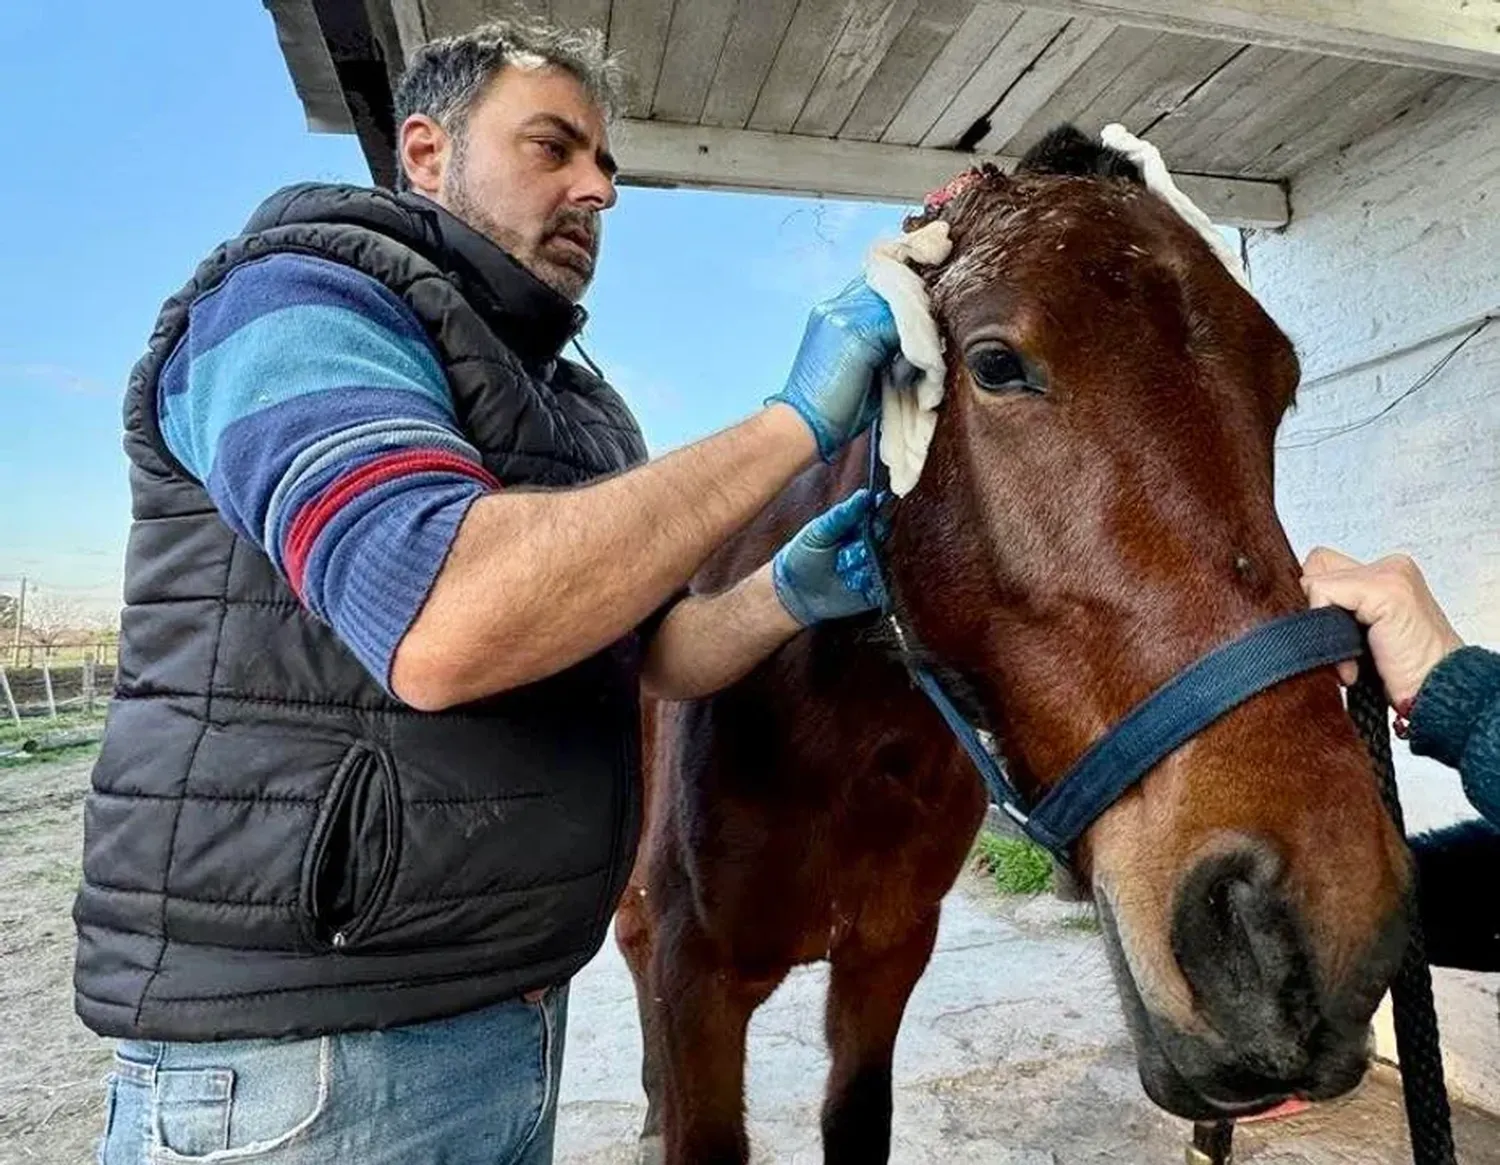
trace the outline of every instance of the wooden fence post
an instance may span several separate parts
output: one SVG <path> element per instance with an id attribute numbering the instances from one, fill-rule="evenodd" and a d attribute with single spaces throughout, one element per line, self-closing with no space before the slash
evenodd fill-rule
<path id="1" fill-rule="evenodd" d="M 21 723 L 21 718 L 10 687 L 4 665 L 0 663 L 0 691 L 3 695 L 10 715 L 15 724 L 19 727 Z"/>
<path id="2" fill-rule="evenodd" d="M 94 661 L 91 654 L 85 657 L 82 666 L 82 695 L 85 712 L 91 715 L 94 709 L 95 687 L 95 676 Z"/>
<path id="3" fill-rule="evenodd" d="M 58 718 L 49 661 L 44 657 L 42 669 L 45 690 L 50 719 Z"/>

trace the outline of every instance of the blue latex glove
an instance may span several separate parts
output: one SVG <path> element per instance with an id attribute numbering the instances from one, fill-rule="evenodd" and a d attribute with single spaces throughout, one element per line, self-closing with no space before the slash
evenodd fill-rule
<path id="1" fill-rule="evenodd" d="M 874 389 L 879 371 L 898 353 L 900 346 L 894 319 L 886 303 L 860 277 L 834 298 L 818 304 L 811 311 L 803 339 L 784 388 L 765 402 L 781 401 L 796 409 L 813 431 L 821 455 L 826 462 L 872 421 L 878 400 Z"/>
<path id="2" fill-rule="evenodd" d="M 869 490 L 863 488 L 806 524 L 772 559 L 772 581 L 778 598 L 791 616 L 805 627 L 822 621 L 854 615 L 879 607 L 879 579 L 860 529 L 867 514 L 876 503 Z"/>

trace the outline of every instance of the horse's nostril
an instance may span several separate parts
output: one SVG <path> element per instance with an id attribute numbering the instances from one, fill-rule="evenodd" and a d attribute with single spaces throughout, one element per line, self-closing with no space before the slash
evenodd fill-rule
<path id="1" fill-rule="evenodd" d="M 1305 1070 L 1309 1055 L 1308 1038 L 1319 1019 L 1308 957 L 1298 923 L 1281 888 L 1276 860 L 1260 847 L 1248 846 L 1203 860 L 1181 881 L 1172 924 L 1172 948 L 1200 1010 L 1229 1046 L 1242 1049 L 1257 1071 L 1276 1079 L 1290 1079 Z"/>

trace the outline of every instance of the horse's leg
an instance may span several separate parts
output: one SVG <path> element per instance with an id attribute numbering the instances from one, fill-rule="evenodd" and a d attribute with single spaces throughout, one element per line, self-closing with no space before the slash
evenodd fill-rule
<path id="1" fill-rule="evenodd" d="M 663 1002 L 657 1013 L 664 1083 L 663 1127 L 666 1165 L 744 1165 L 748 1160 L 748 1139 L 744 1125 L 743 1095 L 746 1030 L 753 1011 L 770 995 L 787 970 L 750 981 L 716 957 L 711 944 L 692 919 L 661 919 L 655 936 L 651 978 Z"/>
<path id="2" fill-rule="evenodd" d="M 626 891 L 615 918 L 615 938 L 634 980 L 642 1040 L 641 1082 L 647 1098 L 647 1111 L 640 1134 L 639 1165 L 660 1165 L 663 1153 L 661 1138 L 662 1079 L 660 1035 L 656 1018 L 662 1006 L 650 979 L 653 942 L 653 924 L 643 888 L 632 881 Z"/>
<path id="3" fill-rule="evenodd" d="M 937 933 L 938 911 L 935 905 L 929 920 L 911 930 L 899 944 L 873 949 L 861 946 L 836 949 L 833 956 L 826 1016 L 827 1040 L 833 1058 L 822 1113 L 822 1131 L 825 1165 L 883 1165 L 889 1157 L 892 1111 L 892 1061 L 897 1034 L 910 993 L 928 963 Z"/>

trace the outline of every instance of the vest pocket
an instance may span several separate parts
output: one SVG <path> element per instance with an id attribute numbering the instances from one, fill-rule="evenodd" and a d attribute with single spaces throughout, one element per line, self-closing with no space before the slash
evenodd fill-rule
<path id="1" fill-rule="evenodd" d="M 400 843 L 400 799 L 393 769 L 387 754 L 364 744 L 355 744 L 343 758 L 326 793 L 303 864 L 301 899 L 309 940 L 320 949 L 349 950 L 372 930 L 393 883 Z"/>

